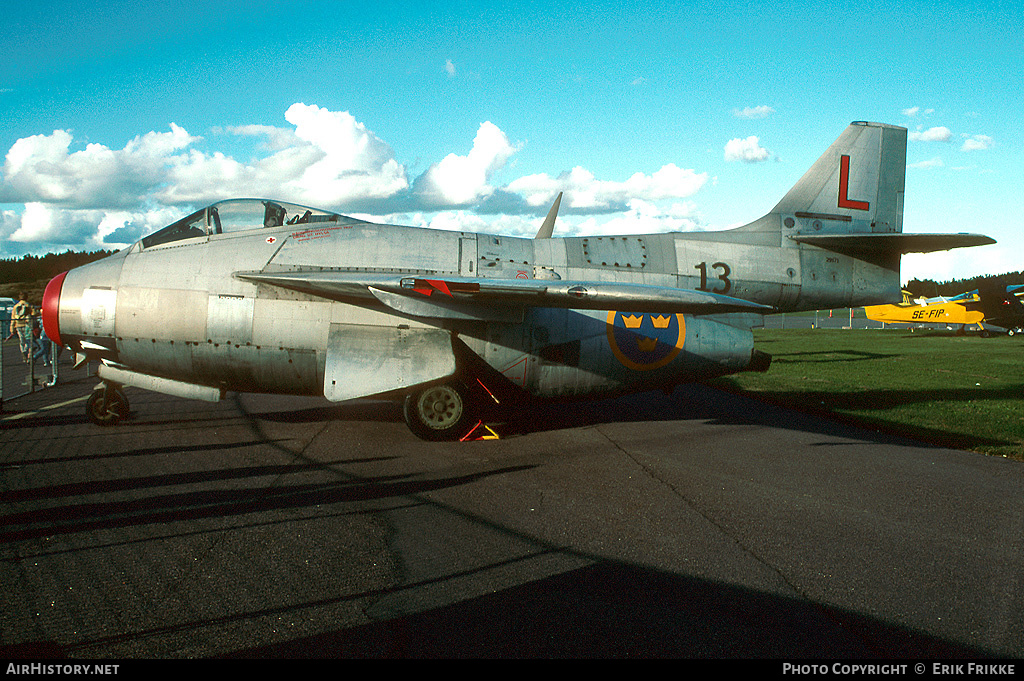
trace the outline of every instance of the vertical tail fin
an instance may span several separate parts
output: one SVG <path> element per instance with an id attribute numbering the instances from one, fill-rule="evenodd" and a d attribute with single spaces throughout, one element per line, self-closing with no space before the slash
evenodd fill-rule
<path id="1" fill-rule="evenodd" d="M 929 252 L 994 243 L 991 238 L 974 234 L 902 234 L 906 165 L 907 129 L 880 123 L 853 122 L 791 189 L 768 215 L 755 223 L 760 230 L 774 228 L 793 241 L 844 253 L 898 271 L 900 254 Z"/>
<path id="2" fill-rule="evenodd" d="M 792 188 L 771 212 L 782 220 L 785 234 L 793 236 L 800 235 L 858 233 L 902 233 L 903 201 L 905 181 L 907 130 L 901 127 L 877 123 L 853 122 Z"/>
<path id="3" fill-rule="evenodd" d="M 742 227 L 709 235 L 708 240 L 768 248 L 756 255 L 765 265 L 752 268 L 762 280 L 780 284 L 781 291 L 776 308 L 806 310 L 871 305 L 899 300 L 900 259 L 904 253 L 920 253 L 993 243 L 993 239 L 977 234 L 903 234 L 903 214 L 908 134 L 906 128 L 878 123 L 852 122 L 768 214 Z"/>

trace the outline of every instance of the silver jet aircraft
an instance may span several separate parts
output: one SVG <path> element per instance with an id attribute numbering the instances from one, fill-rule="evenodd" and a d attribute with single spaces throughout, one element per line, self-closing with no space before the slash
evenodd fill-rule
<path id="1" fill-rule="evenodd" d="M 266 200 L 229 200 L 201 209 L 112 256 L 54 277 L 45 290 L 44 328 L 51 339 L 100 364 L 98 374 L 102 381 L 86 408 L 96 423 L 114 424 L 129 413 L 122 385 L 215 402 L 227 391 L 322 395 L 333 402 L 377 395 L 404 396 L 404 414 L 411 431 L 425 439 L 464 439 L 495 410 L 526 399 L 556 399 L 654 389 L 736 372 L 767 369 L 771 357 L 755 349 L 752 331 L 770 313 L 861 306 L 900 300 L 900 254 L 994 243 L 984 235 L 902 234 L 907 130 L 886 124 L 854 122 L 838 138 L 768 215 L 728 231 L 617 236 L 551 237 L 560 195 L 534 239 L 377 224 L 325 211 Z"/>

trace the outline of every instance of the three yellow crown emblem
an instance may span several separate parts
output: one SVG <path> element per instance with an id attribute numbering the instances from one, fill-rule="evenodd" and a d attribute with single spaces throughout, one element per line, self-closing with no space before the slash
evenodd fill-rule
<path id="1" fill-rule="evenodd" d="M 624 324 L 627 329 L 638 329 L 642 326 L 643 315 L 622 315 L 622 319 Z M 669 328 L 671 317 L 664 315 L 652 315 L 651 320 L 655 329 L 665 329 Z"/>

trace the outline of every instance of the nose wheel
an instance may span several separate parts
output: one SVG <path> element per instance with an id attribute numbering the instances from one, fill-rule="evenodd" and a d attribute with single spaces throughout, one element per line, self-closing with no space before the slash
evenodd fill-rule
<path id="1" fill-rule="evenodd" d="M 114 426 L 129 415 L 129 402 L 123 390 L 118 386 L 110 384 L 104 384 L 94 390 L 87 403 L 86 410 L 88 416 L 93 423 L 103 426 Z"/>

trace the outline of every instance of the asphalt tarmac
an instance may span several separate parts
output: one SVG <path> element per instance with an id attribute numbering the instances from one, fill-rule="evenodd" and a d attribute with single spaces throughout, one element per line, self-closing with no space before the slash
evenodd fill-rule
<path id="1" fill-rule="evenodd" d="M 823 420 L 699 386 L 531 412 L 518 427 L 495 426 L 502 439 L 452 443 L 423 443 L 407 431 L 396 403 L 373 401 L 332 404 L 318 399 L 231 394 L 215 405 L 129 389 L 131 419 L 108 429 L 88 423 L 83 404 L 96 379 L 63 369 L 57 386 L 4 403 L 0 431 L 0 657 L 121 659 L 350 657 L 915 659 L 1020 658 L 1024 650 L 1024 464 L 928 446 Z"/>

